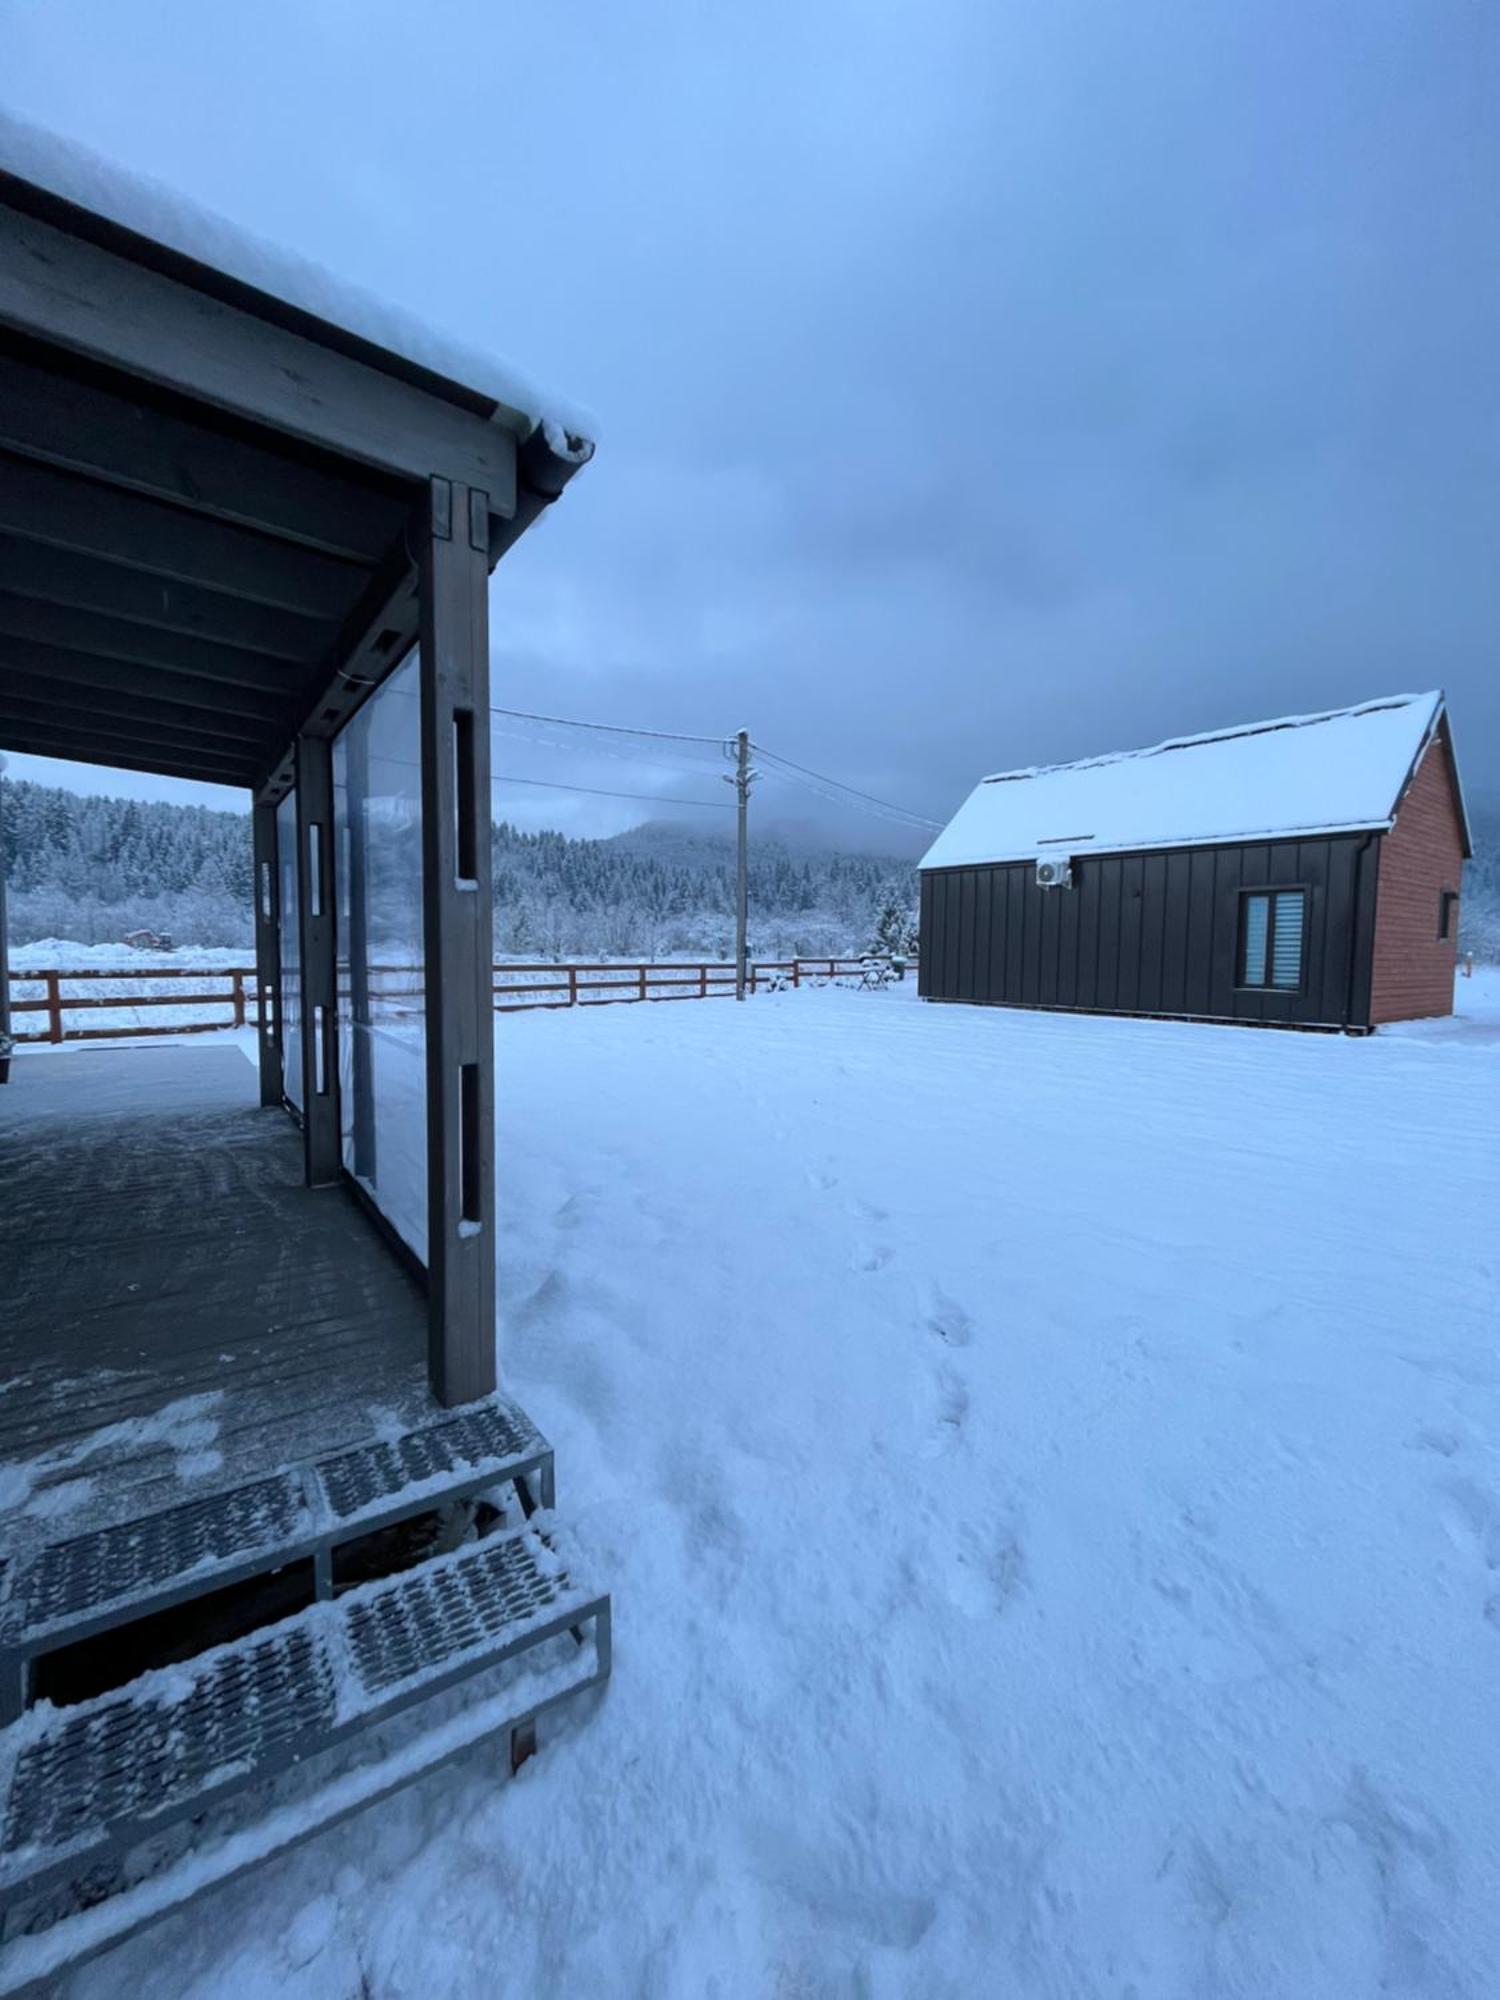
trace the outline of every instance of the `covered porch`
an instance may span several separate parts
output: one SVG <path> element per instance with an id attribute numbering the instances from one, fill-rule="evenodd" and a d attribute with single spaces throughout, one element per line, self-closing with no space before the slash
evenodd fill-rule
<path id="1" fill-rule="evenodd" d="M 500 368 L 125 178 L 0 120 L 0 748 L 245 789 L 254 843 L 255 1042 L 20 1056 L 0 1102 L 0 1992 L 16 1991 L 498 1729 L 528 1755 L 537 1715 L 609 1673 L 609 1602 L 558 1557 L 551 1449 L 500 1388 L 496 1349 L 488 589 L 492 569 L 592 453 L 588 441 L 545 418 Z M 432 1702 L 478 1675 L 485 1703 L 461 1722 Z M 352 1777 L 337 1761 L 348 1738 L 378 1725 L 381 1744 Z M 216 1816 L 251 1791 L 253 1834 Z M 273 1794 L 294 1771 L 308 1796 L 282 1811 Z"/>

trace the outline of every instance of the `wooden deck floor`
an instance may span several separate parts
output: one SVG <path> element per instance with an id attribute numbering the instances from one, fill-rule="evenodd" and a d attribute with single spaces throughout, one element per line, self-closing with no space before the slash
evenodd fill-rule
<path id="1" fill-rule="evenodd" d="M 425 1363 L 425 1304 L 420 1289 L 346 1190 L 302 1187 L 300 1135 L 284 1112 L 258 1107 L 255 1072 L 239 1048 L 220 1043 L 123 1050 L 81 1050 L 17 1059 L 0 1097 L 0 1532 L 21 1542 L 140 1512 L 433 1414 Z"/>

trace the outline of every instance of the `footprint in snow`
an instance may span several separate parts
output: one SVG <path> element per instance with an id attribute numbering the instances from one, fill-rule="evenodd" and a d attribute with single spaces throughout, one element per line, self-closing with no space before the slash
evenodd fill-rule
<path id="1" fill-rule="evenodd" d="M 1026 1569 L 1024 1550 L 1014 1522 L 1002 1518 L 985 1536 L 969 1528 L 961 1532 L 948 1576 L 949 1595 L 955 1607 L 977 1617 L 1005 1611 L 1021 1587 Z"/>
<path id="2" fill-rule="evenodd" d="M 1500 1505 L 1490 1493 L 1472 1481 L 1456 1480 L 1448 1484 L 1439 1518 L 1454 1547 L 1464 1554 L 1478 1557 L 1489 1571 L 1500 1570 Z"/>
<path id="3" fill-rule="evenodd" d="M 893 1260 L 894 1252 L 888 1245 L 876 1244 L 866 1246 L 855 1253 L 853 1268 L 863 1273 L 874 1273 L 888 1267 Z"/>
<path id="4" fill-rule="evenodd" d="M 937 1402 L 935 1431 L 924 1455 L 933 1457 L 954 1451 L 961 1443 L 970 1405 L 968 1388 L 953 1371 L 945 1368 L 937 1372 Z"/>
<path id="5" fill-rule="evenodd" d="M 965 1347 L 972 1341 L 974 1330 L 973 1322 L 967 1310 L 937 1287 L 932 1287 L 930 1294 L 926 1321 L 927 1329 L 951 1347 Z"/>

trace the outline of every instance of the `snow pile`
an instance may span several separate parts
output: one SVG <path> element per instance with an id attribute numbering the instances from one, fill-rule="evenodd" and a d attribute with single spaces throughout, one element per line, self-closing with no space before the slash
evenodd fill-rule
<path id="1" fill-rule="evenodd" d="M 1253 725 L 1247 728 L 1166 742 L 1148 749 L 1066 765 L 998 774 L 982 780 L 925 856 L 920 867 L 935 868 L 1027 859 L 1035 855 L 1119 852 L 1387 827 L 1407 778 L 1442 714 L 1443 696 L 1433 693 L 1399 696 L 1345 710 Z"/>
<path id="2" fill-rule="evenodd" d="M 525 433 L 546 421 L 564 439 L 567 457 L 587 460 L 598 430 L 590 414 L 542 391 L 497 354 L 427 324 L 416 315 L 337 278 L 314 262 L 274 245 L 207 210 L 162 183 L 126 171 L 86 147 L 0 110 L 0 168 L 116 223 L 495 401 L 499 417 Z"/>
<path id="3" fill-rule="evenodd" d="M 1500 1383 L 1494 1221 L 1500 1199 L 1500 978 L 1459 981 L 1460 1020 L 1364 1040 L 918 1005 L 901 992 L 788 994 L 741 1007 L 629 1007 L 506 1016 L 498 1023 L 503 1379 L 557 1444 L 561 1512 L 616 1595 L 616 1677 L 601 1705 L 551 1729 L 513 1786 L 495 1746 L 214 1896 L 77 1977 L 72 1995 L 259 1996 L 534 1994 L 1052 1996 L 1057 2000 L 1364 2000 L 1377 1994 L 1491 2000 L 1499 1988 Z"/>

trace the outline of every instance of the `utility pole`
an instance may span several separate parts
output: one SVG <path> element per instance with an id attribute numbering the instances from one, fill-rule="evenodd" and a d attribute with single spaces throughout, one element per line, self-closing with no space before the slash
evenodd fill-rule
<path id="1" fill-rule="evenodd" d="M 735 998 L 742 1002 L 746 996 L 748 945 L 748 803 L 754 774 L 749 764 L 750 742 L 749 732 L 741 728 L 734 738 L 735 774 L 725 780 L 735 786 L 737 795 L 736 958 Z"/>

